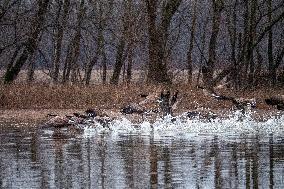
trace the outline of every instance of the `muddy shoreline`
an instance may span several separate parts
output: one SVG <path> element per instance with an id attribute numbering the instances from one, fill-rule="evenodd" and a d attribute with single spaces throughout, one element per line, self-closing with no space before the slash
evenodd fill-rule
<path id="1" fill-rule="evenodd" d="M 50 119 L 47 115 L 50 114 L 56 114 L 62 116 L 71 115 L 75 112 L 83 113 L 86 110 L 82 109 L 9 109 L 3 110 L 3 108 L 0 112 L 0 122 L 14 122 L 18 123 L 20 122 L 29 123 L 25 125 L 33 127 L 41 124 L 45 122 Z M 270 110 L 260 109 L 254 109 L 251 114 L 253 119 L 255 119 L 258 121 L 263 121 L 269 118 L 282 116 L 284 115 L 284 111 L 279 111 L 271 109 Z M 104 110 L 105 112 L 109 112 L 114 119 L 119 119 L 123 117 L 129 120 L 134 123 L 143 122 L 143 120 L 140 115 L 127 115 L 121 114 L 119 110 Z M 217 114 L 221 118 L 226 118 L 230 116 L 235 112 L 230 109 L 221 109 L 217 110 L 210 110 Z M 174 115 L 181 115 L 182 113 L 191 110 L 179 110 L 178 112 L 174 112 Z"/>
<path id="2" fill-rule="evenodd" d="M 66 115 L 70 114 L 70 115 L 74 112 L 82 111 L 84 110 L 64 109 L 3 109 L 5 110 L 0 110 L 0 119 L 1 121 L 14 122 L 20 122 L 25 121 L 23 122 L 34 124 L 34 125 L 42 123 L 48 120 L 49 119 L 47 115 L 50 114 L 55 114 L 63 116 Z"/>

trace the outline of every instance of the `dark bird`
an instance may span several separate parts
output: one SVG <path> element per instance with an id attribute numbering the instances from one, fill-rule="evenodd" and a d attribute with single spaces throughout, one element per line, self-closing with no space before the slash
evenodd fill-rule
<path id="1" fill-rule="evenodd" d="M 254 98 L 248 99 L 250 98 L 234 98 L 231 100 L 233 104 L 234 104 L 237 109 L 245 110 L 247 107 L 256 108 L 256 99 Z"/>
<path id="2" fill-rule="evenodd" d="M 265 99 L 266 104 L 273 106 L 277 106 L 275 107 L 279 110 L 284 110 L 284 95 L 276 95 L 278 96 L 273 96 L 269 98 Z"/>
<path id="3" fill-rule="evenodd" d="M 147 94 L 140 94 L 139 96 L 142 98 L 145 98 L 149 95 Z"/>
<path id="4" fill-rule="evenodd" d="M 178 89 L 172 97 L 171 100 L 171 105 L 175 104 L 177 101 L 177 97 L 179 92 Z"/>
<path id="5" fill-rule="evenodd" d="M 48 113 L 47 116 L 50 117 L 54 117 L 59 115 L 55 114 Z"/>
<path id="6" fill-rule="evenodd" d="M 89 116 L 78 113 L 74 113 L 72 114 L 76 117 L 85 119 L 88 118 L 88 117 Z"/>
<path id="7" fill-rule="evenodd" d="M 63 127 L 70 126 L 69 119 L 65 116 L 66 117 L 60 116 L 49 114 L 48 116 L 49 116 L 53 117 L 45 123 L 44 126 L 53 127 Z"/>
<path id="8" fill-rule="evenodd" d="M 130 104 L 126 106 L 121 109 L 121 113 L 126 114 L 134 114 L 132 113 L 141 114 L 145 112 L 145 111 L 140 105 L 133 103 Z"/>
<path id="9" fill-rule="evenodd" d="M 193 110 L 195 111 L 191 111 L 187 112 L 187 117 L 191 119 L 195 119 L 195 118 L 199 119 L 206 120 L 210 121 L 217 118 L 218 116 L 214 113 L 210 111 L 198 110 Z"/>
<path id="10" fill-rule="evenodd" d="M 196 87 L 202 89 L 204 94 L 208 96 L 212 97 L 218 100 L 224 100 L 231 101 L 236 108 L 240 110 L 244 113 L 245 111 L 248 107 L 255 108 L 256 106 L 256 99 L 254 98 L 248 99 L 250 98 L 240 98 L 230 97 L 222 95 L 217 94 L 215 91 L 211 90 L 209 90 L 201 86 L 198 86 Z"/>
<path id="11" fill-rule="evenodd" d="M 158 101 L 160 106 L 161 110 L 162 111 L 164 116 L 167 115 L 171 114 L 172 112 L 171 113 L 170 98 L 170 91 L 167 91 L 165 95 L 163 91 L 162 91 L 160 95 L 160 97 Z"/>
<path id="12" fill-rule="evenodd" d="M 158 101 L 162 112 L 163 112 L 164 116 L 167 115 L 172 115 L 173 106 L 177 103 L 177 100 L 179 91 L 176 91 L 174 95 L 171 98 L 171 94 L 170 91 L 167 91 L 164 95 L 163 90 L 160 95 L 160 97 Z"/>
<path id="13" fill-rule="evenodd" d="M 86 113 L 88 117 L 96 117 L 97 116 L 97 112 L 93 109 L 88 109 L 84 112 Z"/>
<path id="14" fill-rule="evenodd" d="M 109 125 L 112 120 L 113 119 L 107 118 L 105 118 L 99 117 L 95 119 L 97 122 L 103 126 L 103 128 L 109 128 L 110 130 Z"/>

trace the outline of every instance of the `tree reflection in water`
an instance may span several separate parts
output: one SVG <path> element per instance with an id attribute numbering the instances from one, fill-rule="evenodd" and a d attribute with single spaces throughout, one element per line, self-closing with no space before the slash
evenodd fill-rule
<path id="1" fill-rule="evenodd" d="M 273 135 L 261 136 L 252 135 L 225 137 L 211 135 L 182 138 L 166 136 L 158 136 L 153 132 L 148 135 L 134 134 L 95 134 L 86 138 L 66 132 L 56 130 L 45 133 L 32 130 L 22 130 L 11 126 L 7 127 L 1 126 L 0 167 L 0 180 L 1 188 L 246 188 L 283 188 L 284 154 L 283 136 L 277 136 Z"/>
<path id="2" fill-rule="evenodd" d="M 274 167 L 273 162 L 273 153 L 274 155 L 273 148 L 273 136 L 272 133 L 269 137 L 269 188 L 272 189 L 273 189 L 274 184 L 273 179 L 274 181 L 273 170 Z"/>

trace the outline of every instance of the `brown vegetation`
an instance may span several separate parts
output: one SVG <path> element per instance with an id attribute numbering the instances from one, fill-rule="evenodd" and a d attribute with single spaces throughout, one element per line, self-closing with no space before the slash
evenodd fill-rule
<path id="1" fill-rule="evenodd" d="M 25 84 L 12 84 L 10 85 L 0 85 L 0 109 L 80 109 L 92 108 L 103 109 L 119 109 L 125 105 L 143 100 L 139 95 L 142 94 L 150 94 L 155 92 L 159 92 L 163 89 L 168 89 L 172 91 L 179 90 L 180 92 L 178 98 L 180 101 L 178 105 L 178 110 L 191 110 L 200 107 L 215 109 L 232 108 L 232 102 L 220 101 L 203 94 L 202 90 L 196 88 L 189 85 L 184 84 L 169 86 L 139 85 L 138 84 L 124 85 L 120 85 L 116 86 L 112 85 L 93 85 L 89 86 L 75 85 L 60 85 L 38 84 L 31 85 Z M 240 91 L 238 92 L 224 88 L 222 89 L 215 89 L 217 93 L 237 97 L 257 98 L 257 108 L 264 109 L 270 108 L 265 104 L 264 99 L 277 94 L 283 94 L 284 89 L 260 89 L 252 91 Z"/>

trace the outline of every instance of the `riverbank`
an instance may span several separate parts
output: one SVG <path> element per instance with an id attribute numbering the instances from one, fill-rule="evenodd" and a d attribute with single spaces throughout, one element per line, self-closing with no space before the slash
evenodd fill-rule
<path id="1" fill-rule="evenodd" d="M 50 114 L 55 114 L 64 116 L 65 115 L 72 115 L 73 112 L 76 112 L 81 110 L 67 109 L 10 109 L 2 110 L 4 109 L 0 110 L 0 120 L 10 122 L 21 122 L 23 121 L 27 123 L 35 124 L 39 124 L 49 119 L 47 115 Z"/>
<path id="2" fill-rule="evenodd" d="M 172 93 L 179 89 L 178 101 L 179 101 L 177 108 L 174 113 L 178 114 L 182 112 L 193 110 L 200 108 L 210 109 L 218 112 L 223 111 L 228 111 L 232 109 L 232 102 L 219 100 L 205 95 L 200 89 L 187 85 L 158 86 L 150 85 L 121 85 L 117 86 L 109 85 L 93 85 L 89 86 L 75 85 L 60 85 L 38 84 L 29 85 L 27 84 L 14 84 L 10 85 L 0 85 L 0 120 L 14 120 L 39 123 L 47 119 L 47 114 L 71 115 L 75 112 L 79 112 L 83 113 L 86 109 L 90 108 L 116 112 L 118 113 L 122 107 L 131 103 L 137 103 L 143 100 L 140 94 L 155 94 L 159 95 L 162 90 L 170 90 Z M 215 93 L 235 97 L 256 98 L 256 110 L 262 114 L 268 114 L 276 112 L 275 108 L 265 104 L 264 99 L 277 94 L 284 94 L 284 89 L 280 88 L 272 89 L 262 89 L 242 91 L 236 91 L 223 88 L 218 88 Z"/>
<path id="3" fill-rule="evenodd" d="M 89 108 L 110 109 L 118 109 L 130 103 L 137 103 L 143 100 L 140 94 L 147 95 L 156 93 L 158 97 L 162 90 L 169 90 L 173 93 L 177 90 L 179 90 L 178 100 L 179 102 L 178 109 L 194 109 L 200 107 L 215 109 L 231 108 L 232 102 L 217 100 L 209 96 L 204 95 L 203 91 L 192 86 L 184 84 L 167 86 L 145 85 L 134 84 L 128 85 L 120 85 L 116 86 L 112 85 L 92 85 L 88 86 L 80 85 L 54 85 L 38 83 L 34 83 L 32 84 L 22 84 L 0 85 L 0 109 L 4 110 L 11 109 L 85 109 Z M 253 90 L 239 91 L 232 90 L 225 88 L 219 88 L 214 91 L 218 94 L 234 97 L 255 98 L 257 103 L 257 107 L 261 109 L 270 109 L 271 107 L 265 104 L 264 99 L 273 96 L 273 95 L 284 94 L 284 88 L 265 88 Z"/>
<path id="4" fill-rule="evenodd" d="M 26 123 L 25 126 L 30 127 L 35 127 L 40 125 L 44 123 L 50 119 L 49 114 L 55 114 L 60 116 L 71 115 L 75 112 L 81 113 L 83 114 L 85 110 L 81 109 L 17 109 L 19 110 L 12 109 L 7 110 L 0 110 L 0 122 L 17 123 Z M 144 118 L 140 115 L 135 114 L 129 115 L 122 114 L 119 110 L 112 110 L 103 110 L 106 112 L 115 120 L 119 120 L 124 117 L 132 123 L 141 123 L 146 120 L 154 123 L 156 120 L 149 121 L 156 115 L 152 116 L 144 116 Z M 278 111 L 274 109 L 269 110 L 257 109 L 253 109 L 250 115 L 253 119 L 261 122 L 273 117 L 276 118 L 284 115 L 284 111 Z M 227 119 L 235 114 L 234 110 L 228 109 L 217 109 L 219 110 L 205 109 L 215 114 L 218 118 L 223 119 Z M 180 110 L 175 112 L 174 111 L 174 116 L 178 116 L 188 111 L 193 111 L 191 110 Z"/>

